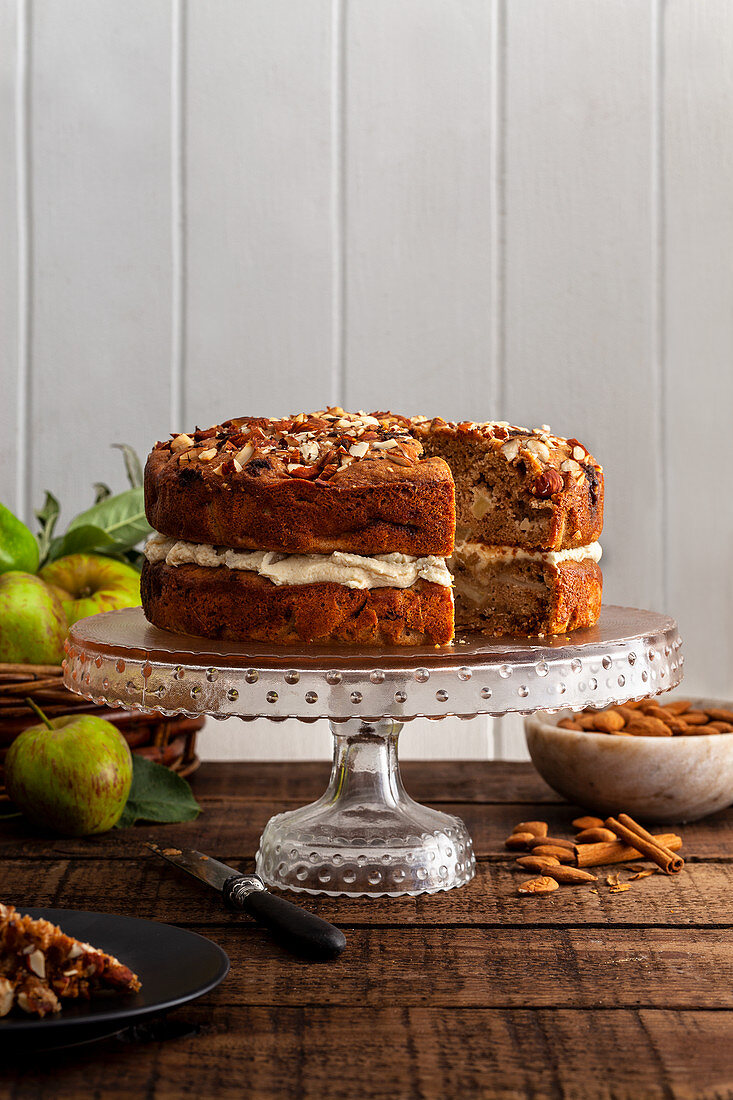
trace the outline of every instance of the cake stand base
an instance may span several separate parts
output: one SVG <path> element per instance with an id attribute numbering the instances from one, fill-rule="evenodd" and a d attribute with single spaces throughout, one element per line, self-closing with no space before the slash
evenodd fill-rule
<path id="1" fill-rule="evenodd" d="M 475 875 L 475 863 L 471 839 L 461 819 L 420 805 L 407 795 L 402 784 L 397 757 L 397 740 L 402 724 L 389 718 L 371 722 L 356 719 L 331 725 L 334 738 L 334 756 L 329 786 L 322 797 L 310 805 L 272 817 L 263 831 L 257 856 L 257 872 L 268 885 L 293 891 L 320 894 L 360 896 L 395 896 L 437 892 L 464 885 Z"/>

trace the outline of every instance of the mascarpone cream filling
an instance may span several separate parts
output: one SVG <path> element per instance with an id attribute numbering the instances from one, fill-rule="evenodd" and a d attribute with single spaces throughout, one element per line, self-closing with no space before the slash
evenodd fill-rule
<path id="1" fill-rule="evenodd" d="M 331 582 L 357 589 L 367 589 L 383 587 L 410 588 L 420 579 L 450 588 L 453 580 L 444 558 L 437 556 L 417 558 L 397 553 L 372 556 L 362 556 L 338 551 L 325 555 L 316 554 L 300 555 L 260 550 L 246 551 L 176 540 L 155 532 L 146 543 L 144 553 L 149 562 L 164 562 L 173 567 L 189 563 L 207 567 L 226 567 L 230 569 L 251 571 L 267 578 L 277 585 L 293 585 Z"/>
<path id="2" fill-rule="evenodd" d="M 476 541 L 464 539 L 456 539 L 454 556 L 479 558 L 487 564 L 509 563 L 520 560 L 536 561 L 558 566 L 566 561 L 582 561 L 591 560 L 597 563 L 602 559 L 602 549 L 599 542 L 594 542 L 585 546 L 575 547 L 557 551 L 533 551 L 515 547 L 489 545 Z"/>

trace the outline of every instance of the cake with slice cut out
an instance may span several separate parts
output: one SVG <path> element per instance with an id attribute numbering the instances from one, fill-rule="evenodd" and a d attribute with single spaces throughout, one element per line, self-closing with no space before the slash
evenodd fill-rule
<path id="1" fill-rule="evenodd" d="M 89 999 L 107 992 L 127 993 L 140 991 L 141 984 L 137 976 L 119 960 L 87 943 L 75 939 L 47 920 L 21 916 L 13 906 L 0 904 L 0 1017 L 6 1016 L 15 1005 L 28 1014 L 43 1017 L 60 1011 L 64 1000 Z"/>
<path id="2" fill-rule="evenodd" d="M 382 646 L 449 643 L 455 623 L 491 634 L 546 634 L 594 624 L 599 614 L 601 587 L 597 538 L 602 526 L 603 476 L 599 465 L 579 442 L 556 437 L 544 428 L 531 432 L 502 423 L 462 424 L 386 413 L 352 414 L 335 408 L 276 419 L 245 417 L 158 443 L 147 461 L 145 476 L 146 513 L 155 533 L 147 543 L 141 581 L 143 608 L 151 623 L 174 632 L 234 640 Z"/>

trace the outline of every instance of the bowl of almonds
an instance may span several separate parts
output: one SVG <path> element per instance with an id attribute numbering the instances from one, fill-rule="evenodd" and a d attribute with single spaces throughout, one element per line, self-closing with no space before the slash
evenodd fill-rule
<path id="1" fill-rule="evenodd" d="M 547 784 L 570 801 L 605 816 L 622 809 L 641 820 L 661 823 L 695 821 L 733 803 L 733 703 L 704 699 L 695 700 L 673 696 L 663 703 L 654 698 L 579 713 L 561 712 L 555 715 L 535 714 L 525 720 L 525 737 L 532 762 Z"/>

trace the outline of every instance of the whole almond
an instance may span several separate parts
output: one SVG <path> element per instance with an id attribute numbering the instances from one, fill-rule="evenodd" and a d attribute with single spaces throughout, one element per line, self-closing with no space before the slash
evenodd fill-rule
<path id="1" fill-rule="evenodd" d="M 557 724 L 559 728 L 560 728 L 578 731 L 582 731 L 583 727 L 575 720 L 568 718 L 562 718 Z"/>
<path id="2" fill-rule="evenodd" d="M 529 848 L 534 851 L 539 846 L 551 845 L 564 848 L 573 851 L 574 849 L 574 841 L 568 840 L 564 838 L 559 838 L 548 836 L 543 837 L 536 837 L 529 844 Z"/>
<path id="3" fill-rule="evenodd" d="M 689 710 L 681 716 L 684 721 L 687 725 L 701 725 L 706 723 L 710 720 L 708 715 L 705 711 L 699 710 Z"/>
<path id="4" fill-rule="evenodd" d="M 573 852 L 565 848 L 548 845 L 533 848 L 532 855 L 543 856 L 553 856 L 562 864 L 571 864 L 575 862 L 575 856 Z"/>
<path id="5" fill-rule="evenodd" d="M 548 830 L 548 823 L 541 821 L 520 822 L 513 830 L 513 834 L 522 833 L 528 833 L 536 837 L 543 837 L 547 836 Z"/>
<path id="6" fill-rule="evenodd" d="M 691 708 L 691 704 L 690 700 L 675 700 L 662 704 L 663 709 L 676 716 L 683 714 Z"/>
<path id="7" fill-rule="evenodd" d="M 544 876 L 524 882 L 518 889 L 519 894 L 547 894 L 552 892 L 558 888 L 558 883 L 555 879 Z"/>
<path id="8" fill-rule="evenodd" d="M 618 839 L 615 833 L 608 829 L 603 827 L 593 827 L 584 830 L 577 834 L 576 838 L 576 843 L 580 844 L 587 843 L 597 843 L 614 841 Z"/>
<path id="9" fill-rule="evenodd" d="M 624 728 L 626 723 L 623 717 L 615 711 L 610 710 L 596 715 L 594 720 L 596 729 L 602 732 L 611 733 Z"/>
<path id="10" fill-rule="evenodd" d="M 597 817 L 589 816 L 583 816 L 572 820 L 572 826 L 577 830 L 585 830 L 585 829 L 602 827 L 604 824 L 604 820 Z"/>
<path id="11" fill-rule="evenodd" d="M 545 874 L 549 877 L 554 878 L 558 883 L 567 884 L 572 884 L 592 881 L 596 881 L 597 877 L 589 872 L 572 866 L 559 866 L 546 868 Z"/>
<path id="12" fill-rule="evenodd" d="M 709 722 L 705 727 L 701 727 L 701 729 L 708 732 L 723 733 L 733 732 L 733 724 L 722 720 Z"/>
<path id="13" fill-rule="evenodd" d="M 709 718 L 715 721 L 719 721 L 729 723 L 733 723 L 733 711 L 725 708 L 705 708 L 705 712 Z"/>
<path id="14" fill-rule="evenodd" d="M 531 842 L 535 839 L 534 834 L 530 833 L 514 833 L 505 839 L 505 847 L 511 850 L 527 850 Z"/>
<path id="15" fill-rule="evenodd" d="M 630 734 L 640 736 L 671 736 L 673 731 L 663 722 L 659 719 L 645 715 L 637 715 L 628 725 L 627 730 Z"/>
<path id="16" fill-rule="evenodd" d="M 516 862 L 526 870 L 535 872 L 541 874 L 545 872 L 548 868 L 560 866 L 559 860 L 551 856 L 547 856 L 525 855 L 517 858 Z"/>
<path id="17" fill-rule="evenodd" d="M 636 711 L 632 708 L 626 705 L 618 705 L 612 709 L 622 717 L 625 722 L 629 722 L 635 715 Z"/>

